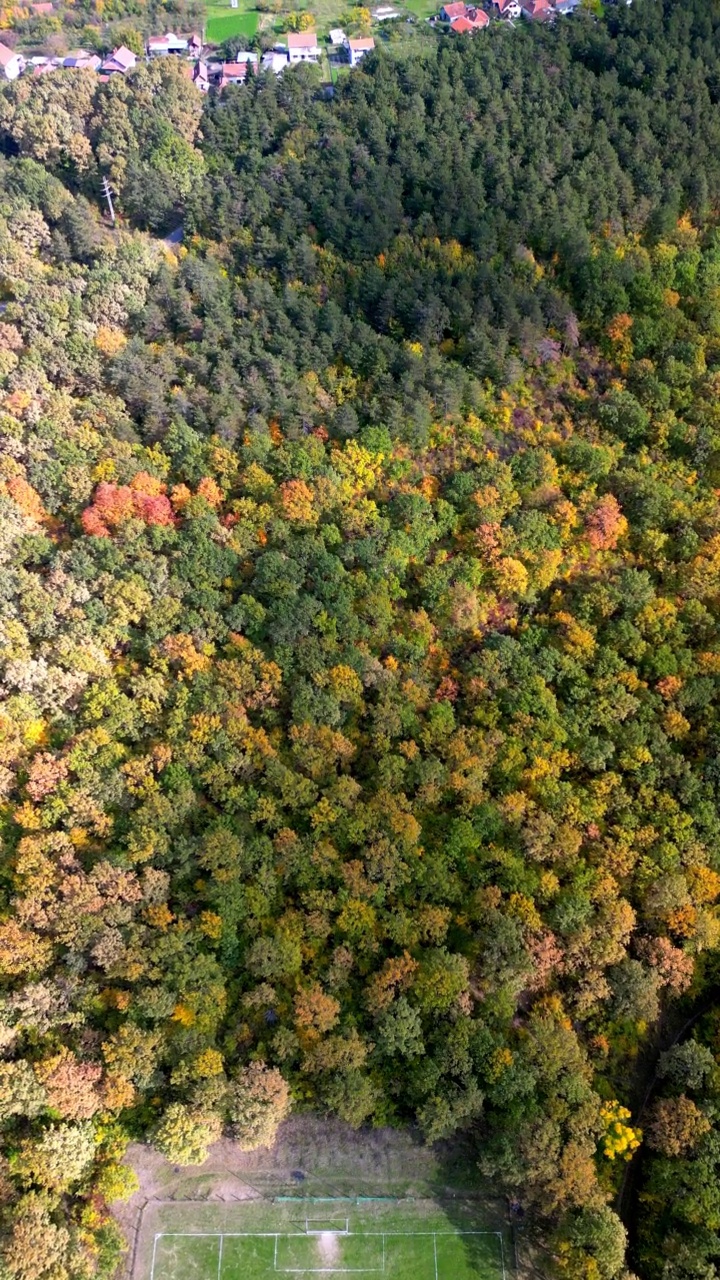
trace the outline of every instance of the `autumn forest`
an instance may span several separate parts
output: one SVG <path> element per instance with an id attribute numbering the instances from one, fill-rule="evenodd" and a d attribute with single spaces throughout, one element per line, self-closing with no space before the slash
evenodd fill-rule
<path id="1" fill-rule="evenodd" d="M 422 56 L 372 55 L 328 97 L 309 67 L 256 79 L 205 102 L 176 65 L 149 65 L 104 84 L 86 70 L 19 80 L 0 92 L 0 1268 L 2 1280 L 110 1280 L 125 1244 L 108 1206 L 135 1188 L 123 1155 L 129 1141 L 150 1141 L 176 1165 L 199 1163 L 222 1132 L 247 1149 L 270 1143 L 289 1110 L 335 1114 L 354 1126 L 415 1124 L 428 1142 L 471 1133 L 479 1172 L 522 1206 L 549 1275 L 575 1280 L 717 1280 L 720 1270 L 720 984 L 720 10 L 715 0 L 639 0 L 548 27 L 493 28 L 480 39 L 440 40 Z M 101 176 L 113 182 L 121 221 L 112 229 L 100 214 Z M 617 1198 L 627 1167 L 634 1168 L 631 1195 Z"/>

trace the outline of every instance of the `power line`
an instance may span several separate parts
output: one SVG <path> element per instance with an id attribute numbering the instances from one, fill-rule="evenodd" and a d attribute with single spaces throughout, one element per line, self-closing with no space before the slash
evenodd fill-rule
<path id="1" fill-rule="evenodd" d="M 116 222 L 116 217 L 112 200 L 112 190 L 107 176 L 103 176 L 103 193 L 107 202 L 112 225 L 114 226 Z"/>

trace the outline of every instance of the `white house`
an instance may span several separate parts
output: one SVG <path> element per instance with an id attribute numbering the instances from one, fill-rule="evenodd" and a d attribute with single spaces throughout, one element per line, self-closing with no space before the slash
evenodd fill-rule
<path id="1" fill-rule="evenodd" d="M 510 19 L 516 19 L 520 17 L 522 11 L 519 0 L 492 0 L 493 5 L 497 8 L 498 14 L 501 18 Z"/>
<path id="2" fill-rule="evenodd" d="M 375 48 L 375 43 L 373 37 L 359 37 L 355 38 L 347 38 L 346 43 L 350 65 L 354 67 L 357 66 L 364 56 Z"/>
<path id="3" fill-rule="evenodd" d="M 307 32 L 288 33 L 287 39 L 288 45 L 288 59 L 291 64 L 307 61 L 315 62 L 320 59 L 321 51 L 317 43 L 317 37 L 315 31 L 305 31 Z"/>
<path id="4" fill-rule="evenodd" d="M 339 28 L 330 30 L 328 37 L 330 44 L 334 47 L 339 47 L 344 46 L 347 37 L 344 31 Z"/>
<path id="5" fill-rule="evenodd" d="M 169 32 L 161 36 L 150 36 L 147 42 L 147 52 L 149 57 L 166 56 L 170 54 L 181 55 L 187 53 L 189 45 L 187 38 Z"/>
<path id="6" fill-rule="evenodd" d="M 288 64 L 288 56 L 286 50 L 276 50 L 278 49 L 264 53 L 261 60 L 261 71 L 269 71 L 276 75 L 281 74 Z"/>
<path id="7" fill-rule="evenodd" d="M 24 69 L 25 65 L 25 61 L 22 55 L 16 53 L 0 42 L 0 77 L 9 80 L 13 80 L 19 77 Z"/>

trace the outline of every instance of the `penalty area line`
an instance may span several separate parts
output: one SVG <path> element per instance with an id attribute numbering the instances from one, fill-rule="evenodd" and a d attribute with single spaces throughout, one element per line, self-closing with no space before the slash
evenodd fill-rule
<path id="1" fill-rule="evenodd" d="M 154 1237 L 152 1257 L 151 1265 L 151 1269 L 150 1280 L 154 1280 L 155 1266 L 156 1254 L 159 1235 L 156 1233 Z"/>

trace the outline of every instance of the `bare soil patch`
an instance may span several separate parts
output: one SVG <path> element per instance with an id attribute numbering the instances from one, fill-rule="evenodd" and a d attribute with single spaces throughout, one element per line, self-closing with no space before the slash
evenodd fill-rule
<path id="1" fill-rule="evenodd" d="M 328 1268 L 332 1267 L 339 1262 L 340 1252 L 338 1233 L 334 1231 L 323 1231 L 319 1236 L 317 1240 L 317 1245 L 319 1260 L 322 1267 Z"/>

